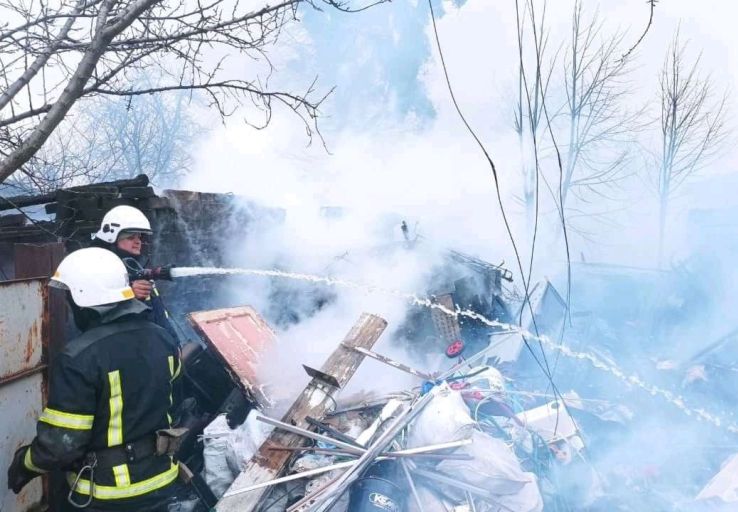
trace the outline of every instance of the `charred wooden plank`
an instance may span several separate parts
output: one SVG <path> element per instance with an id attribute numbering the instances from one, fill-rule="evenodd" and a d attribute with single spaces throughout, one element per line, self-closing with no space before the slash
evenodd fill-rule
<path id="1" fill-rule="evenodd" d="M 347 347 L 359 347 L 370 349 L 378 339 L 388 324 L 382 317 L 364 313 L 336 349 L 321 367 L 321 372 L 332 376 L 341 386 L 345 386 L 358 368 L 365 356 Z M 273 451 L 272 446 L 297 447 L 305 445 L 305 439 L 298 435 L 282 431 L 274 431 L 263 444 L 231 486 L 228 492 L 277 478 L 286 466 L 291 455 L 290 451 Z M 313 378 L 283 417 L 281 421 L 305 428 L 309 427 L 308 417 L 322 418 L 333 403 L 333 395 L 340 389 L 329 385 L 323 379 Z M 247 512 L 256 509 L 268 489 L 262 488 L 250 492 L 222 499 L 215 509 L 219 512 Z"/>

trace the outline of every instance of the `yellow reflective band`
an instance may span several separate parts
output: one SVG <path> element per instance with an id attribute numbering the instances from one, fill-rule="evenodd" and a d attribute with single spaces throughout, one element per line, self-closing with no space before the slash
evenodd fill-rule
<path id="1" fill-rule="evenodd" d="M 175 367 L 175 356 L 168 356 L 168 360 L 171 379 L 172 381 L 176 379 L 180 374 L 182 364 L 178 357 L 176 360 L 176 370 Z"/>
<path id="2" fill-rule="evenodd" d="M 159 295 L 158 289 L 157 289 L 154 285 L 153 290 L 154 295 L 158 297 Z"/>
<path id="3" fill-rule="evenodd" d="M 174 380 L 175 376 L 174 363 L 174 356 L 168 356 L 168 361 L 171 379 L 170 378 L 170 382 Z M 173 403 L 173 399 L 171 391 L 171 386 L 170 388 L 170 392 L 169 396 L 170 406 L 171 407 Z M 171 417 L 169 413 L 167 413 L 168 424 L 171 428 L 171 421 L 172 423 Z"/>
<path id="4" fill-rule="evenodd" d="M 149 493 L 166 486 L 172 482 L 177 478 L 179 470 L 177 465 L 172 463 L 171 468 L 146 480 L 121 486 L 104 486 L 96 483 L 93 487 L 93 498 L 100 500 L 109 500 L 122 499 L 134 497 Z M 74 489 L 76 493 L 84 495 L 89 495 L 91 485 L 90 480 L 80 479 Z M 71 473 L 67 473 L 67 480 L 72 487 L 77 474 Z"/>
<path id="5" fill-rule="evenodd" d="M 129 471 L 126 463 L 121 465 L 115 466 L 112 469 L 114 474 L 115 482 L 115 487 L 120 487 L 127 486 L 131 484 Z"/>
<path id="6" fill-rule="evenodd" d="M 110 388 L 110 397 L 109 401 L 110 413 L 110 418 L 108 430 L 108 446 L 116 446 L 123 443 L 123 428 L 122 423 L 123 401 L 120 377 L 120 372 L 117 370 L 108 373 Z"/>
<path id="7" fill-rule="evenodd" d="M 53 409 L 46 407 L 39 419 L 39 421 L 58 427 L 79 430 L 89 430 L 92 428 L 94 420 L 94 415 L 78 414 L 70 413 Z"/>
<path id="8" fill-rule="evenodd" d="M 29 447 L 26 451 L 24 458 L 24 466 L 28 469 L 37 473 L 42 474 L 47 472 L 39 468 L 33 464 L 31 456 L 31 448 Z"/>
<path id="9" fill-rule="evenodd" d="M 182 366 L 182 363 L 180 359 L 178 357 L 177 360 L 177 364 L 176 369 L 173 376 L 173 380 L 177 378 L 180 374 Z"/>
<path id="10" fill-rule="evenodd" d="M 134 298 L 135 295 L 131 288 L 126 288 L 121 292 L 124 299 L 129 299 Z"/>

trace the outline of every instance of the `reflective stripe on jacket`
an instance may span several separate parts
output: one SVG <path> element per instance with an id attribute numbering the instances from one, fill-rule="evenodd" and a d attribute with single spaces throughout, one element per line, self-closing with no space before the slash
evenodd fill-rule
<path id="1" fill-rule="evenodd" d="M 176 341 L 162 328 L 142 318 L 140 314 L 128 314 L 89 330 L 68 343 L 55 360 L 50 376 L 48 404 L 37 423 L 37 435 L 26 454 L 24 461 L 27 468 L 38 473 L 54 469 L 69 470 L 68 478 L 72 484 L 86 454 L 153 436 L 157 430 L 169 428 L 172 385 L 181 368 Z M 94 473 L 94 483 L 89 480 L 90 474 L 84 474 L 75 487 L 81 503 L 92 492 L 94 507 L 113 510 L 132 510 L 146 502 L 146 494 L 166 487 L 177 478 L 177 467 L 168 456 L 152 455 L 131 463 L 110 467 L 96 467 Z"/>

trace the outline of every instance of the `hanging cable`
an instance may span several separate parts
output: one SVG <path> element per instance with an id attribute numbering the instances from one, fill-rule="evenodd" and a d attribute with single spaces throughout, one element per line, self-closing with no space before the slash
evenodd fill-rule
<path id="1" fill-rule="evenodd" d="M 434 36 L 446 82 L 453 104 L 457 113 L 468 131 L 482 151 L 492 171 L 494 181 L 496 196 L 500 209 L 504 224 L 512 245 L 518 267 L 523 280 L 525 295 L 524 306 L 528 306 L 537 337 L 539 337 L 535 317 L 530 300 L 529 290 L 525 280 L 522 260 L 509 223 L 502 199 L 497 170 L 495 165 L 486 148 L 466 119 L 457 102 L 451 83 L 444 57 L 436 22 L 435 14 L 431 0 L 428 0 Z M 538 340 L 545 366 L 540 360 L 526 338 L 522 336 L 524 344 L 536 363 L 546 376 L 554 393 L 554 397 L 561 396 L 552 378 L 542 341 Z"/>

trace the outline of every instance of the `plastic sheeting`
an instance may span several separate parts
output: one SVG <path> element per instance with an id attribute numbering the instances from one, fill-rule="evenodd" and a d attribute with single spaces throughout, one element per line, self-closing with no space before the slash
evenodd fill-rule
<path id="1" fill-rule="evenodd" d="M 695 500 L 705 502 L 716 505 L 727 504 L 733 504 L 723 510 L 734 510 L 738 509 L 738 454 L 733 454 L 723 465 L 720 472 L 716 474 L 697 496 Z"/>
<path id="2" fill-rule="evenodd" d="M 471 435 L 472 443 L 459 449 L 459 453 L 465 453 L 473 457 L 473 460 L 444 460 L 436 467 L 439 471 L 484 489 L 496 495 L 498 504 L 507 510 L 513 510 L 517 512 L 540 512 L 544 509 L 536 477 L 533 473 L 523 471 L 517 458 L 510 448 L 501 440 L 475 430 Z"/>
<path id="3" fill-rule="evenodd" d="M 425 407 L 410 427 L 408 443 L 409 448 L 425 446 L 469 438 L 476 423 L 471 417 L 468 409 L 460 393 L 449 388 L 447 384 L 443 382 L 438 393 Z"/>
<path id="4" fill-rule="evenodd" d="M 205 429 L 203 433 L 205 467 L 203 477 L 215 495 L 218 499 L 224 494 L 236 477 L 266 439 L 273 428 L 255 419 L 258 415 L 257 410 L 252 410 L 242 425 L 232 430 L 228 427 L 225 415 L 219 415 Z"/>

